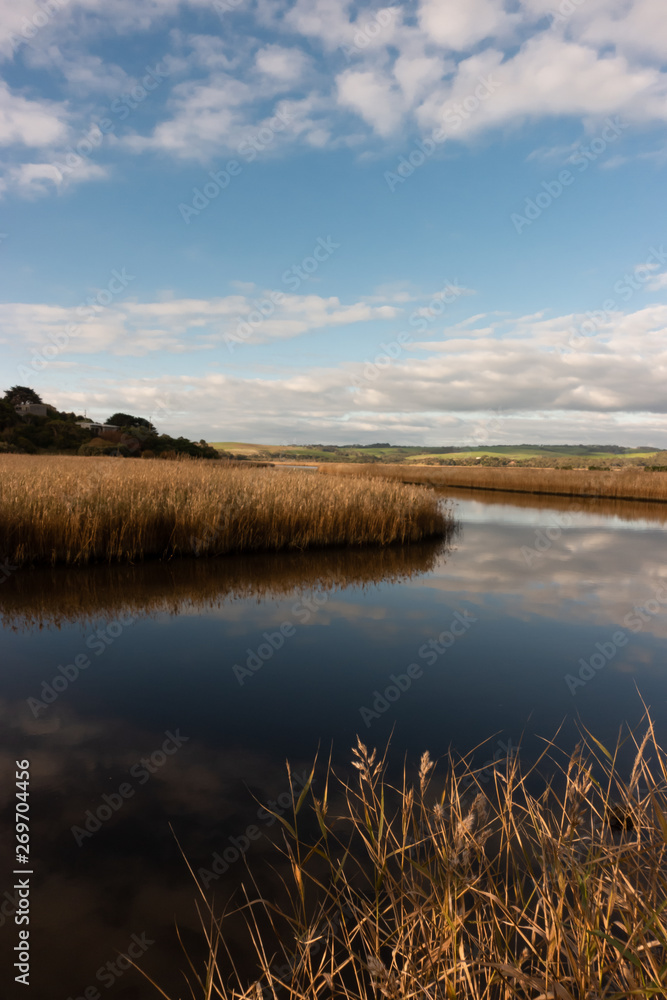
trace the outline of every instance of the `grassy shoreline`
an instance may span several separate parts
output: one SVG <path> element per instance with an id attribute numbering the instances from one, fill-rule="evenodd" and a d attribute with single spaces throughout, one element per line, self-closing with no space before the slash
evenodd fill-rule
<path id="1" fill-rule="evenodd" d="M 318 469 L 319 474 L 394 481 L 413 484 L 492 491 L 551 495 L 565 497 L 586 497 L 667 503 L 667 472 L 650 472 L 636 469 L 612 471 L 598 471 L 528 468 L 450 467 L 435 468 L 430 466 L 345 464 L 341 463 L 324 465 Z"/>
<path id="2" fill-rule="evenodd" d="M 96 562 L 129 562 L 186 555 L 217 556 L 235 552 L 294 550 L 331 546 L 392 545 L 445 537 L 453 526 L 453 518 L 432 490 L 379 480 L 372 484 L 343 479 L 327 480 L 313 474 L 253 468 L 226 467 L 204 461 L 144 462 L 110 458 L 57 457 L 0 455 L 0 556 L 14 567 L 37 563 L 83 565 Z"/>
<path id="3" fill-rule="evenodd" d="M 495 765 L 490 787 L 468 761 L 452 760 L 442 779 L 425 752 L 418 773 L 393 786 L 388 782 L 386 761 L 359 741 L 352 761 L 358 777 L 350 781 L 314 767 L 303 791 L 294 785 L 292 813 L 278 816 L 283 840 L 274 846 L 274 865 L 248 880 L 246 893 L 222 915 L 199 883 L 202 923 L 209 951 L 204 968 L 193 966 L 192 998 L 231 1000 L 289 997 L 293 1000 L 386 998 L 390 1000 L 617 1000 L 666 996 L 667 984 L 667 759 L 648 717 L 642 737 L 620 734 L 617 746 L 607 749 L 584 729 L 581 744 L 569 755 L 550 741 L 533 767 L 522 766 L 520 752 Z M 238 931 L 229 933 L 243 911 L 251 957 L 249 970 L 238 972 Z M 266 884 L 276 864 L 286 889 L 277 897 Z"/>

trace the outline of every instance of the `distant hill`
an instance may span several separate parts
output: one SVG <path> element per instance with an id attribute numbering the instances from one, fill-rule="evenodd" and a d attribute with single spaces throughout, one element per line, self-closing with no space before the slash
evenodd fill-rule
<path id="1" fill-rule="evenodd" d="M 415 446 L 393 446 L 389 444 L 353 445 L 271 445 L 241 442 L 220 442 L 211 444 L 234 457 L 277 462 L 308 462 L 321 464 L 328 462 L 358 462 L 407 463 L 437 465 L 467 465 L 471 464 L 500 465 L 514 464 L 540 467 L 609 468 L 617 466 L 661 464 L 658 449 L 650 446 L 631 448 L 615 445 L 582 444 L 572 445 L 499 445 L 423 447 Z"/>

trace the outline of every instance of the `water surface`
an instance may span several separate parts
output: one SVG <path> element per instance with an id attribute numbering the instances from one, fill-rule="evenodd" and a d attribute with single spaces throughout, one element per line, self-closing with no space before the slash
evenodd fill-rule
<path id="1" fill-rule="evenodd" d="M 253 797 L 281 809 L 290 803 L 285 758 L 301 776 L 319 748 L 343 770 L 356 735 L 382 748 L 392 733 L 391 764 L 412 766 L 425 748 L 434 756 L 473 751 L 478 767 L 516 746 L 530 763 L 560 727 L 559 744 L 569 751 L 577 741 L 577 719 L 604 742 L 613 743 L 622 724 L 637 725 L 643 713 L 642 696 L 664 737 L 667 721 L 665 655 L 667 576 L 664 554 L 666 510 L 660 505 L 477 494 L 450 491 L 462 528 L 448 546 L 426 545 L 380 551 L 275 554 L 130 566 L 14 572 L 0 587 L 0 710 L 2 714 L 3 812 L 0 960 L 10 970 L 14 943 L 11 839 L 14 760 L 31 759 L 34 869 L 31 920 L 34 997 L 80 997 L 88 986 L 122 999 L 155 995 L 132 969 L 119 976 L 103 969 L 135 939 L 145 950 L 138 963 L 178 996 L 185 995 L 174 925 L 176 920 L 189 947 L 197 948 L 195 893 L 174 834 L 195 869 L 211 872 L 216 854 L 231 859 L 245 848 L 248 826 L 268 836 L 275 831 Z M 240 856 L 208 884 L 221 906 L 248 877 Z M 267 839 L 249 840 L 246 856 L 255 869 L 272 857 Z M 90 816 L 112 814 L 92 833 Z"/>

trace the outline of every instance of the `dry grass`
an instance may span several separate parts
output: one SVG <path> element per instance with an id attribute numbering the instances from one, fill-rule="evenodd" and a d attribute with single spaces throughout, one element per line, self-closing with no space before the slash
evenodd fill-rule
<path id="1" fill-rule="evenodd" d="M 201 890 L 209 956 L 202 968 L 191 966 L 190 994 L 194 998 L 314 1000 L 318 998 L 412 1000 L 613 1000 L 667 996 L 667 760 L 648 721 L 643 741 L 630 736 L 620 756 L 628 759 L 627 770 L 619 762 L 619 747 L 611 753 L 586 733 L 582 743 L 548 780 L 523 772 L 516 757 L 495 772 L 495 791 L 484 793 L 473 772 L 452 762 L 443 782 L 436 779 L 427 753 L 414 780 L 392 788 L 385 778 L 385 763 L 359 742 L 353 762 L 359 779 L 340 783 L 330 772 L 304 790 L 283 828 L 288 907 L 280 907 L 256 885 L 234 915 L 219 918 Z M 245 976 L 234 970 L 238 956 L 228 950 L 227 920 L 237 918 L 243 911 L 255 952 L 254 972 Z"/>
<path id="2" fill-rule="evenodd" d="M 319 474 L 395 480 L 416 484 L 425 484 L 442 487 L 462 487 L 496 491 L 551 494 L 565 496 L 587 496 L 603 498 L 667 502 L 667 472 L 651 472 L 636 468 L 613 471 L 597 471 L 525 468 L 450 467 L 440 468 L 411 465 L 370 465 L 337 463 L 319 467 Z"/>
<path id="3" fill-rule="evenodd" d="M 37 562 L 83 564 L 99 560 L 113 562 L 187 554 L 216 555 L 244 551 L 295 549 L 332 545 L 355 546 L 413 542 L 447 534 L 452 520 L 432 491 L 388 482 L 364 483 L 339 479 L 326 481 L 310 473 L 227 467 L 205 461 L 141 462 L 122 459 L 7 455 L 0 457 L 0 556 L 14 566 Z"/>

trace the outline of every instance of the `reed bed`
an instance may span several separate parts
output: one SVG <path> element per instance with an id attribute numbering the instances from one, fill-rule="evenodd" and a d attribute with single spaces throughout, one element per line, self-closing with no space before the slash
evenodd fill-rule
<path id="1" fill-rule="evenodd" d="M 451 467 L 438 468 L 412 465 L 352 464 L 337 463 L 319 466 L 319 474 L 382 479 L 443 487 L 460 487 L 483 490 L 616 499 L 667 502 L 667 472 L 652 472 L 637 468 L 607 471 L 599 471 L 527 468 Z"/>
<path id="2" fill-rule="evenodd" d="M 245 892 L 221 919 L 201 888 L 200 911 L 208 948 L 202 967 L 192 962 L 188 976 L 192 998 L 235 1000 L 340 998 L 346 1000 L 464 1000 L 616 1000 L 667 996 L 667 760 L 649 718 L 642 740 L 629 735 L 610 751 L 587 733 L 569 758 L 547 743 L 543 758 L 526 771 L 516 756 L 495 769 L 493 791 L 484 790 L 467 763 L 451 761 L 443 779 L 438 778 L 428 754 L 423 754 L 418 774 L 394 787 L 386 779 L 386 762 L 359 741 L 354 753 L 355 780 L 337 779 L 329 768 L 296 796 L 291 817 L 280 817 L 285 845 L 274 849 L 290 902 L 279 906 L 255 877 L 247 880 Z M 228 924 L 242 913 L 254 951 L 254 970 L 244 976 L 238 969 L 238 952 L 229 946 Z M 540 777 L 548 761 L 551 777 Z"/>
<path id="3" fill-rule="evenodd" d="M 352 546 L 409 543 L 446 535 L 453 520 L 432 491 L 391 482 L 364 483 L 341 479 L 325 480 L 306 472 L 232 468 L 202 461 L 142 462 L 123 459 L 8 455 L 0 457 L 0 556 L 14 567 L 40 562 L 82 565 L 96 561 L 119 562 L 180 555 L 223 555 L 231 552 L 294 549 L 335 545 Z"/>

